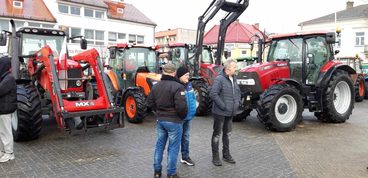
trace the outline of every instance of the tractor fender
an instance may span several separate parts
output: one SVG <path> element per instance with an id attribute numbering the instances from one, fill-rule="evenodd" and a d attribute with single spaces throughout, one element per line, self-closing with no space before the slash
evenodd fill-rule
<path id="1" fill-rule="evenodd" d="M 294 86 L 297 90 L 302 91 L 302 84 L 296 80 L 288 78 L 280 78 L 277 80 L 285 82 L 287 84 Z"/>
<path id="2" fill-rule="evenodd" d="M 316 86 L 323 88 L 325 88 L 330 80 L 333 74 L 336 70 L 341 70 L 346 72 L 350 74 L 356 74 L 356 71 L 351 67 L 345 64 L 339 64 L 331 67 L 326 71 L 328 72 L 322 73 L 320 74 L 318 79 L 316 83 Z"/>
<path id="3" fill-rule="evenodd" d="M 194 76 L 188 80 L 190 81 L 199 80 L 205 82 L 206 82 L 204 78 L 199 76 Z"/>
<path id="4" fill-rule="evenodd" d="M 113 88 L 115 91 L 119 91 L 121 88 L 119 84 L 118 78 L 116 74 L 111 70 L 106 70 L 105 72 L 110 80 L 113 86 Z"/>

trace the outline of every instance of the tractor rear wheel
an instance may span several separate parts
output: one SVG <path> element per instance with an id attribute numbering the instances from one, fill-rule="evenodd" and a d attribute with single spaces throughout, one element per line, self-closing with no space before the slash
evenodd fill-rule
<path id="1" fill-rule="evenodd" d="M 258 117 L 262 123 L 264 123 L 267 129 L 275 131 L 290 131 L 295 128 L 296 125 L 301 121 L 303 108 L 302 98 L 298 90 L 292 86 L 287 84 L 280 84 L 272 86 L 263 93 L 260 97 L 260 103 L 258 107 L 257 106 Z"/>
<path id="2" fill-rule="evenodd" d="M 360 102 L 363 101 L 366 94 L 365 91 L 366 93 L 365 84 L 365 80 L 363 75 L 358 75 L 355 85 L 355 100 L 356 102 Z"/>
<path id="3" fill-rule="evenodd" d="M 232 121 L 235 122 L 241 122 L 242 120 L 246 120 L 246 119 L 250 114 L 252 110 L 253 109 L 246 109 L 244 110 L 240 113 L 233 117 Z"/>
<path id="4" fill-rule="evenodd" d="M 339 123 L 345 122 L 349 118 L 352 113 L 354 100 L 354 86 L 353 82 L 346 71 L 338 70 L 332 75 L 324 94 L 322 99 L 323 107 L 323 112 L 319 113 L 315 113 L 315 116 L 320 120 L 324 122 Z"/>
<path id="5" fill-rule="evenodd" d="M 42 115 L 41 102 L 39 94 L 35 87 L 29 83 L 27 84 L 21 84 L 17 85 L 17 117 L 13 117 L 12 124 L 13 136 L 15 141 L 24 141 L 33 140 L 39 137 L 41 131 L 42 123 Z"/>
<path id="6" fill-rule="evenodd" d="M 212 107 L 212 100 L 210 99 L 208 87 L 206 83 L 200 80 L 194 80 L 193 79 L 192 84 L 196 97 L 196 105 L 197 107 L 196 112 L 196 116 L 204 116 L 208 115 Z"/>
<path id="7" fill-rule="evenodd" d="M 142 122 L 145 117 L 147 113 L 147 107 L 145 103 L 146 99 L 145 95 L 141 91 L 137 90 L 130 90 L 125 94 L 124 101 L 124 106 L 125 112 L 128 122 L 134 123 L 138 123 Z"/>

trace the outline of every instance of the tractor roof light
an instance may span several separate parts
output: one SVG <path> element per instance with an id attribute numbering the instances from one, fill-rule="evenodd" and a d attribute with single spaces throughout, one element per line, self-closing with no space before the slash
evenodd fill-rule
<path id="1" fill-rule="evenodd" d="M 24 30 L 25 32 L 29 32 L 32 31 L 28 28 L 25 28 Z"/>
<path id="2" fill-rule="evenodd" d="M 38 31 L 38 29 L 32 29 L 33 34 L 34 33 L 37 33 Z"/>

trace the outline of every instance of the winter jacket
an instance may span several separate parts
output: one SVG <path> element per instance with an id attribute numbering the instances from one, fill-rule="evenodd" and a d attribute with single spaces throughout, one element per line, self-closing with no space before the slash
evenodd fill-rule
<path id="1" fill-rule="evenodd" d="M 158 120 L 168 121 L 170 122 L 181 123 L 186 116 L 188 111 L 187 106 L 185 95 L 185 89 L 183 84 L 181 84 L 177 78 L 167 75 L 162 75 L 161 81 L 154 85 L 147 99 L 147 106 L 154 111 Z"/>
<path id="2" fill-rule="evenodd" d="M 16 94 L 17 88 L 15 79 L 12 75 L 10 71 L 10 59 L 8 58 L 2 57 L 4 58 L 0 58 L 0 114 L 9 114 L 14 112 L 17 108 L 17 92 Z"/>
<path id="3" fill-rule="evenodd" d="M 188 111 L 187 115 L 184 120 L 187 121 L 191 120 L 193 119 L 196 112 L 196 98 L 191 82 L 188 82 L 185 87 L 185 94 L 187 105 Z"/>
<path id="4" fill-rule="evenodd" d="M 215 79 L 212 87 L 210 92 L 210 96 L 213 101 L 212 113 L 218 115 L 230 117 L 231 116 L 235 116 L 239 109 L 241 96 L 239 87 L 237 84 L 236 78 L 234 75 L 233 80 L 233 86 L 230 78 L 226 75 L 225 75 L 224 71 L 221 71 L 217 77 Z"/>

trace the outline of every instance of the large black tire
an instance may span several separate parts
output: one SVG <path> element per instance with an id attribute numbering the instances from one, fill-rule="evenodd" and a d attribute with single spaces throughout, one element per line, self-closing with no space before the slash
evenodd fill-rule
<path id="1" fill-rule="evenodd" d="M 193 88 L 196 95 L 197 105 L 196 114 L 194 115 L 199 116 L 205 116 L 209 114 L 212 108 L 212 100 L 210 99 L 208 86 L 204 81 L 200 80 L 193 80 L 192 83 Z"/>
<path id="2" fill-rule="evenodd" d="M 24 141 L 33 140 L 38 138 L 40 134 L 42 126 L 42 115 L 41 102 L 39 94 L 35 87 L 31 84 L 18 84 L 17 87 L 17 103 L 18 107 L 17 112 L 17 120 L 13 121 L 13 136 L 15 141 Z"/>
<path id="3" fill-rule="evenodd" d="M 303 107 L 302 98 L 299 91 L 292 86 L 287 84 L 279 84 L 272 86 L 263 93 L 262 93 L 260 97 L 259 106 L 257 107 L 258 117 L 263 124 L 265 124 L 266 128 L 273 131 L 281 131 L 279 132 L 289 131 L 293 130 L 297 124 L 301 121 L 302 117 Z"/>
<path id="4" fill-rule="evenodd" d="M 246 120 L 246 119 L 250 114 L 252 110 L 253 109 L 246 109 L 244 110 L 240 113 L 233 117 L 232 121 L 235 122 L 241 122 L 242 120 Z"/>
<path id="5" fill-rule="evenodd" d="M 368 80 L 365 80 L 365 95 L 364 99 L 368 99 Z"/>
<path id="6" fill-rule="evenodd" d="M 352 80 L 347 72 L 340 70 L 335 71 L 330 80 L 327 87 L 324 91 L 322 100 L 323 106 L 322 112 L 317 113 L 313 114 L 320 120 L 324 122 L 337 123 L 342 123 L 346 121 L 350 116 L 354 107 L 354 85 Z M 334 101 L 336 101 L 336 107 L 334 102 Z"/>
<path id="7" fill-rule="evenodd" d="M 366 94 L 365 84 L 365 80 L 363 75 L 358 75 L 357 79 L 355 83 L 355 100 L 356 102 L 360 102 L 363 101 Z"/>
<path id="8" fill-rule="evenodd" d="M 141 123 L 146 116 L 147 115 L 146 96 L 139 90 L 129 90 L 125 95 L 123 102 L 124 101 L 123 107 L 124 105 L 125 112 L 128 122 L 133 123 Z"/>

